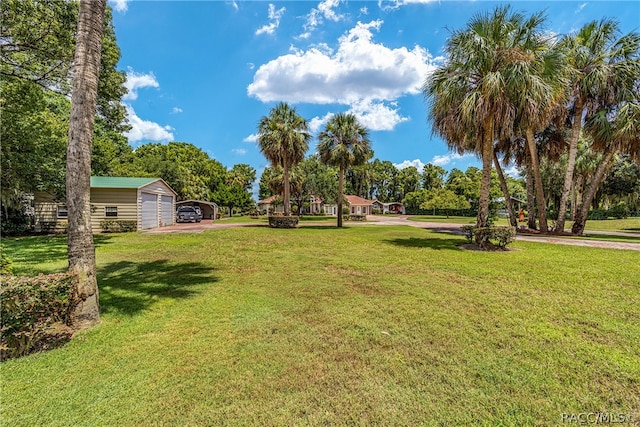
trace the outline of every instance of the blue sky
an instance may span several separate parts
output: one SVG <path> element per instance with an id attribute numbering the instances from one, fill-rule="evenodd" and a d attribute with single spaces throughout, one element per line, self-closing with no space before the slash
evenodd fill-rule
<path id="1" fill-rule="evenodd" d="M 441 61 L 442 49 L 451 30 L 462 28 L 475 13 L 492 10 L 500 2 L 407 0 L 385 1 L 188 1 L 109 0 L 114 12 L 114 25 L 122 56 L 119 68 L 127 72 L 129 93 L 124 100 L 132 127 L 128 140 L 134 148 L 148 142 L 182 141 L 194 144 L 228 167 L 238 163 L 248 163 L 261 173 L 267 163 L 255 143 L 256 124 L 279 101 L 289 102 L 310 124 L 315 134 L 332 114 L 353 111 L 369 129 L 375 156 L 401 167 L 411 164 L 418 167 L 429 162 L 462 169 L 479 164 L 473 156 L 459 156 L 448 152 L 445 142 L 432 135 L 426 119 L 427 109 L 420 88 L 425 78 Z M 640 29 L 640 1 L 513 1 L 514 10 L 530 12 L 546 10 L 547 19 L 546 30 L 558 34 L 570 33 L 591 20 L 607 17 L 619 20 L 624 33 Z M 315 152 L 315 139 L 309 153 Z"/>

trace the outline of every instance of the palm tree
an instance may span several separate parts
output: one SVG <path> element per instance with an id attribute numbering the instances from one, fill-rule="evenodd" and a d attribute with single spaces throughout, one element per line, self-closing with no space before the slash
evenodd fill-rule
<path id="1" fill-rule="evenodd" d="M 289 173 L 294 166 L 303 160 L 311 138 L 306 120 L 297 114 L 295 108 L 291 108 L 287 103 L 280 103 L 270 111 L 269 116 L 262 117 L 258 126 L 258 143 L 261 151 L 274 167 L 279 166 L 283 169 L 283 182 L 284 216 L 290 216 L 290 190 Z"/>
<path id="2" fill-rule="evenodd" d="M 99 308 L 95 252 L 91 226 L 90 185 L 92 142 L 101 59 L 102 37 L 106 0 L 81 0 L 80 5 L 76 46 L 74 59 L 75 69 L 72 92 L 67 154 L 66 193 L 68 213 L 68 252 L 69 272 L 77 276 L 77 294 L 79 301 L 72 315 L 72 323 L 79 329 L 87 328 L 99 322 Z"/>
<path id="3" fill-rule="evenodd" d="M 587 120 L 585 126 L 587 130 L 593 137 L 593 148 L 603 153 L 603 158 L 596 170 L 583 201 L 576 214 L 575 220 L 572 226 L 572 233 L 581 235 L 584 230 L 589 210 L 594 197 L 604 178 L 606 173 L 610 167 L 615 155 L 619 153 L 625 153 L 636 159 L 640 159 L 640 96 L 636 95 L 636 99 L 621 104 L 613 108 L 603 108 Z"/>
<path id="4" fill-rule="evenodd" d="M 562 47 L 566 50 L 571 69 L 570 99 L 571 133 L 569 141 L 568 160 L 556 225 L 557 231 L 563 231 L 568 201 L 571 190 L 578 148 L 585 112 L 595 106 L 599 98 L 615 97 L 615 93 L 621 90 L 630 90 L 639 77 L 637 72 L 638 38 L 637 33 L 631 33 L 618 39 L 619 29 L 619 22 L 609 19 L 604 19 L 599 22 L 593 21 L 585 25 L 574 35 L 565 37 L 562 42 Z M 635 61 L 636 72 L 633 71 Z"/>
<path id="5" fill-rule="evenodd" d="M 337 226 L 342 228 L 342 211 L 344 183 L 344 175 L 350 166 L 361 165 L 367 162 L 371 158 L 372 153 L 367 129 L 359 123 L 355 115 L 350 113 L 341 113 L 332 117 L 326 125 L 324 130 L 319 135 L 318 152 L 321 160 L 324 164 L 339 167 L 338 198 L 338 207 Z"/>
<path id="6" fill-rule="evenodd" d="M 482 179 L 477 222 L 477 227 L 487 227 L 489 218 L 489 197 L 494 148 L 494 141 L 512 137 L 516 119 L 523 120 L 523 114 L 518 115 L 518 110 L 524 103 L 517 91 L 524 86 L 522 78 L 536 69 L 532 62 L 539 59 L 533 49 L 540 47 L 539 27 L 544 19 L 539 14 L 527 19 L 520 13 L 512 13 L 509 6 L 496 8 L 492 14 L 479 14 L 473 17 L 465 30 L 454 32 L 445 47 L 448 62 L 428 77 L 423 87 L 423 92 L 430 102 L 429 115 L 434 131 L 445 139 L 450 148 L 460 152 L 471 151 L 477 153 L 482 160 Z"/>

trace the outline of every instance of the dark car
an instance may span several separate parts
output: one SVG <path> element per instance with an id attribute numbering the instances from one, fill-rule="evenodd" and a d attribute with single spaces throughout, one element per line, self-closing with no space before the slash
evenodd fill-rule
<path id="1" fill-rule="evenodd" d="M 180 223 L 183 222 L 200 222 L 201 219 L 198 215 L 195 208 L 191 206 L 184 206 L 177 209 L 176 215 L 176 222 Z"/>
<path id="2" fill-rule="evenodd" d="M 202 211 L 200 207 L 201 206 L 193 206 L 196 212 L 197 216 L 198 223 L 199 222 L 203 219 L 203 217 Z"/>

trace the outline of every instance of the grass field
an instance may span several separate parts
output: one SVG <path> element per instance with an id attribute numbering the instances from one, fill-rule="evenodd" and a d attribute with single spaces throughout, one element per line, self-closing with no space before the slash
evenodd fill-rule
<path id="1" fill-rule="evenodd" d="M 640 265 L 637 252 L 520 242 L 513 244 L 514 251 L 485 253 L 458 249 L 464 238 L 408 227 L 306 227 L 293 230 L 275 230 L 264 227 L 214 230 L 198 234 L 129 234 L 96 236 L 102 323 L 60 349 L 0 364 L 2 426 L 227 425 L 560 425 L 563 413 L 607 412 L 640 418 Z M 61 271 L 65 268 L 65 237 L 2 239 L 18 274 Z"/>
<path id="2" fill-rule="evenodd" d="M 638 233 L 640 237 L 640 217 L 635 217 L 631 218 L 615 220 L 587 220 L 585 232 L 592 231 L 608 231 L 632 233 Z M 460 217 L 452 216 L 448 218 L 445 216 L 419 215 L 413 215 L 408 218 L 409 220 L 425 222 L 440 222 L 462 224 L 475 224 L 477 218 L 473 217 Z M 495 224 L 502 226 L 508 225 L 508 220 L 505 218 L 498 218 Z M 565 230 L 570 230 L 572 223 L 570 220 L 565 225 Z M 550 221 L 549 225 L 552 225 Z"/>

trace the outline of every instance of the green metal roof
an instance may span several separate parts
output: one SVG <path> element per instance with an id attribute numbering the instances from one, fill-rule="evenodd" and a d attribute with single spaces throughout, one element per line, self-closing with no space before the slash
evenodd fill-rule
<path id="1" fill-rule="evenodd" d="M 91 188 L 110 188 L 133 189 L 137 189 L 154 182 L 160 180 L 160 178 L 149 178 L 127 177 L 106 177 L 92 176 L 90 183 Z"/>

